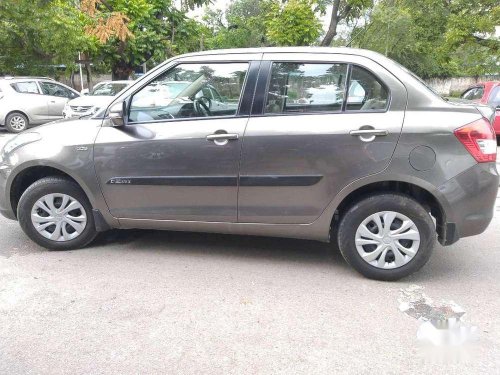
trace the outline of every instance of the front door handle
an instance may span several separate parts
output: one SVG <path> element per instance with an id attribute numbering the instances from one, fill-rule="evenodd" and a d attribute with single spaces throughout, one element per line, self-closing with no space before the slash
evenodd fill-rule
<path id="1" fill-rule="evenodd" d="M 216 133 L 206 136 L 207 141 L 213 141 L 216 145 L 223 146 L 227 144 L 230 140 L 237 140 L 239 137 L 239 135 L 234 133 Z"/>
<path id="2" fill-rule="evenodd" d="M 206 136 L 206 139 L 210 141 L 229 140 L 236 140 L 240 137 L 239 136 L 238 134 L 225 133 L 221 133 L 219 134 L 213 134 Z"/>

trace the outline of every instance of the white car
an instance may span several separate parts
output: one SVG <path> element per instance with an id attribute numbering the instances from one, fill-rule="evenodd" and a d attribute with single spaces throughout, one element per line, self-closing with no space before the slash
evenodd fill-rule
<path id="1" fill-rule="evenodd" d="M 0 79 L 0 127 L 5 127 L 9 132 L 18 133 L 33 125 L 38 125 L 63 118 L 63 109 L 69 100 L 79 97 L 80 94 L 71 88 L 49 78 L 39 77 L 6 77 Z"/>
<path id="2" fill-rule="evenodd" d="M 121 91 L 132 84 L 135 81 L 127 81 L 107 81 L 101 82 L 95 85 L 93 90 L 88 94 L 75 99 L 68 102 L 63 111 L 64 118 L 79 118 L 84 116 L 93 115 L 101 109 L 107 107 L 113 100 L 115 96 Z"/>

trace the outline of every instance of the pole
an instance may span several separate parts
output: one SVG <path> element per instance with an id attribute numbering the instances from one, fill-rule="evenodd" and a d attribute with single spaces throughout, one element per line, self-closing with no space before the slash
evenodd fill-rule
<path id="1" fill-rule="evenodd" d="M 79 61 L 79 68 L 80 78 L 81 88 L 81 92 L 83 89 L 83 76 L 81 60 L 81 55 L 79 51 L 78 55 Z"/>

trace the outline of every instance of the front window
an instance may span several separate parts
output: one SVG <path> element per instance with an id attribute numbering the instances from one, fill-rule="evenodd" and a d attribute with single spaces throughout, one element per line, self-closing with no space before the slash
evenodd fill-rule
<path id="1" fill-rule="evenodd" d="M 129 122 L 145 122 L 169 119 L 220 116 L 232 116 L 236 115 L 249 63 L 223 63 L 191 64 L 187 63 L 178 65 L 159 76 L 138 92 L 133 95 L 130 106 Z M 225 101 L 214 103 L 215 99 L 211 94 L 211 90 L 216 90 Z"/>
<path id="2" fill-rule="evenodd" d="M 41 87 L 44 95 L 59 97 L 68 98 L 75 98 L 76 94 L 72 92 L 72 91 L 61 85 L 50 82 L 40 82 Z"/>

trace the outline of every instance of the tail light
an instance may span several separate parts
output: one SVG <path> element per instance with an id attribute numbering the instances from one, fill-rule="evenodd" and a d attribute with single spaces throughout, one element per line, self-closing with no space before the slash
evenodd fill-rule
<path id="1" fill-rule="evenodd" d="M 477 162 L 481 163 L 488 162 L 496 162 L 496 157 L 497 147 L 496 136 L 488 120 L 483 118 L 456 129 L 454 133 L 455 135 Z"/>

